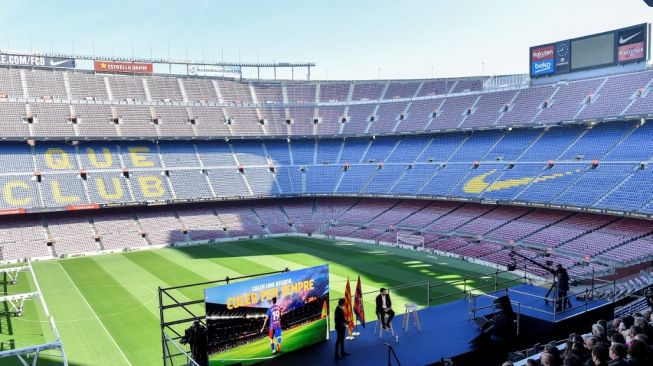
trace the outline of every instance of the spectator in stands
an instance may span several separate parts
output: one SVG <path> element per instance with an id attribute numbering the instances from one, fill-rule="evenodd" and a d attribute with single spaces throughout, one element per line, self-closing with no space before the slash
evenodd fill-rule
<path id="1" fill-rule="evenodd" d="M 552 356 L 554 365 L 560 365 L 562 362 L 559 349 L 554 345 L 556 344 L 549 344 L 544 347 L 546 353 L 548 353 Z"/>
<path id="2" fill-rule="evenodd" d="M 513 366 L 513 363 L 510 361 L 507 361 L 503 362 L 501 366 Z"/>
<path id="3" fill-rule="evenodd" d="M 536 360 L 532 359 L 528 359 L 526 363 L 526 366 L 540 366 L 538 362 Z"/>
<path id="4" fill-rule="evenodd" d="M 650 361 L 653 361 L 652 357 L 653 355 L 653 347 L 649 342 L 649 337 L 648 337 L 644 334 L 639 334 L 634 338 L 641 341 L 645 344 L 647 345 L 648 352 L 648 356 Z"/>
<path id="5" fill-rule="evenodd" d="M 645 343 L 637 339 L 633 339 L 628 350 L 629 359 L 628 357 L 628 366 L 648 366 L 648 351 L 647 347 Z"/>
<path id="6" fill-rule="evenodd" d="M 634 326 L 634 317 L 631 315 L 627 315 L 622 318 L 621 326 L 620 324 L 620 329 L 625 330 L 629 329 L 633 324 Z"/>
<path id="7" fill-rule="evenodd" d="M 649 338 L 653 337 L 653 332 L 651 327 L 647 320 L 642 316 L 640 317 L 636 317 L 633 324 L 641 329 L 641 333 L 639 334 L 644 334 Z"/>
<path id="8" fill-rule="evenodd" d="M 603 335 L 606 341 L 609 340 L 608 333 L 609 330 L 608 325 L 606 320 L 602 319 L 595 323 L 603 327 Z"/>
<path id="9" fill-rule="evenodd" d="M 576 354 L 570 353 L 565 358 L 563 362 L 563 366 L 582 366 L 583 364 L 581 360 Z"/>
<path id="10" fill-rule="evenodd" d="M 601 366 L 608 366 L 608 361 L 610 360 L 608 348 L 603 344 L 599 342 L 592 350 L 592 365 Z"/>
<path id="11" fill-rule="evenodd" d="M 561 358 L 565 359 L 568 355 L 572 354 L 572 350 L 574 342 L 573 341 L 573 337 L 571 337 L 565 342 L 565 346 L 563 349 L 561 353 Z"/>
<path id="12" fill-rule="evenodd" d="M 392 309 L 392 304 L 390 296 L 385 288 L 380 288 L 380 294 L 376 298 L 376 314 L 379 318 L 382 323 L 383 330 L 391 326 L 391 322 L 395 315 L 395 313 Z"/>
<path id="13" fill-rule="evenodd" d="M 612 327 L 614 330 L 618 330 L 620 325 L 622 321 L 620 318 L 615 318 L 612 322 Z"/>
<path id="14" fill-rule="evenodd" d="M 554 359 L 552 355 L 546 352 L 545 352 L 541 354 L 540 361 L 541 366 L 556 366 L 555 362 L 554 364 Z"/>
<path id="15" fill-rule="evenodd" d="M 602 342 L 607 343 L 608 341 L 605 335 L 605 331 L 604 327 L 597 323 L 592 325 L 592 336 L 596 338 L 600 342 Z"/>
<path id="16" fill-rule="evenodd" d="M 632 341 L 637 335 L 642 333 L 641 328 L 635 325 L 633 325 L 625 332 L 626 334 L 626 346 L 630 347 Z"/>
<path id="17" fill-rule="evenodd" d="M 614 344 L 618 344 L 625 345 L 626 342 L 622 334 L 617 332 L 611 336 L 611 343 Z"/>
<path id="18" fill-rule="evenodd" d="M 589 352 L 587 348 L 586 347 L 583 337 L 577 334 L 574 338 L 574 343 L 572 347 L 572 353 L 577 356 L 580 360 L 581 362 L 585 362 L 589 357 Z"/>
<path id="19" fill-rule="evenodd" d="M 344 342 L 346 329 L 348 322 L 345 316 L 343 308 L 345 303 L 345 299 L 341 297 L 338 301 L 338 305 L 335 310 L 334 321 L 337 334 L 335 353 L 335 359 L 338 360 L 342 359 L 342 357 L 351 354 L 346 352 L 344 346 Z"/>
<path id="20" fill-rule="evenodd" d="M 626 362 L 627 354 L 627 350 L 623 344 L 617 343 L 613 343 L 610 347 L 609 354 L 611 361 L 609 364 L 611 366 L 627 366 L 627 360 Z"/>
<path id="21" fill-rule="evenodd" d="M 648 309 L 642 312 L 642 316 L 646 319 L 647 322 L 650 322 L 651 320 L 651 311 L 652 310 Z"/>

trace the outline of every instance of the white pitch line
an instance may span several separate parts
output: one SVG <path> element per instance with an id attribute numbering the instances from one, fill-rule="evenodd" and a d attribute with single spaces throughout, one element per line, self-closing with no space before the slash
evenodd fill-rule
<path id="1" fill-rule="evenodd" d="M 133 366 L 116 342 L 97 314 L 93 309 L 89 303 L 81 292 L 77 287 L 75 283 L 66 271 L 59 261 L 57 262 L 77 292 L 91 311 L 98 322 L 109 337 L 112 342 L 118 350 L 129 366 Z"/>

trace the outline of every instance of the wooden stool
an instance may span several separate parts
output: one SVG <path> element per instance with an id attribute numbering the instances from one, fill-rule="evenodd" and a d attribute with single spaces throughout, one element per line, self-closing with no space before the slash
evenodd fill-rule
<path id="1" fill-rule="evenodd" d="M 408 327 L 411 315 L 412 313 L 414 323 L 417 328 L 417 329 L 421 331 L 421 328 L 417 312 L 417 305 L 412 303 L 406 303 L 405 306 L 406 310 L 405 311 L 402 328 L 406 331 L 408 331 Z"/>
<path id="2" fill-rule="evenodd" d="M 383 335 L 383 332 L 390 332 L 394 337 L 395 335 L 393 328 L 392 323 L 388 324 L 388 328 L 384 329 L 383 328 L 381 319 L 377 313 L 377 323 L 375 327 L 374 334 L 377 334 L 377 331 L 380 339 Z M 386 314 L 382 315 L 385 316 L 385 315 Z"/>

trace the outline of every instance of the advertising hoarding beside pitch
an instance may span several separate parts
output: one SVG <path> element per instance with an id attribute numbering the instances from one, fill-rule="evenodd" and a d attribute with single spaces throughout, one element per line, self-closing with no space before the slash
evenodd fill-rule
<path id="1" fill-rule="evenodd" d="M 94 60 L 94 69 L 96 72 L 119 73 L 147 74 L 153 74 L 153 63 L 122 62 L 116 61 Z"/>
<path id="2" fill-rule="evenodd" d="M 75 59 L 71 58 L 66 58 L 32 55 L 27 55 L 4 53 L 0 53 L 0 65 L 5 66 L 41 67 L 44 68 L 57 68 L 74 69 L 76 65 Z"/>

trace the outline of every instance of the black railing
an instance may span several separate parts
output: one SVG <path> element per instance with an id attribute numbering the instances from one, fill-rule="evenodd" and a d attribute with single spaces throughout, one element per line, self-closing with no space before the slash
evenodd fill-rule
<path id="1" fill-rule="evenodd" d="M 401 366 L 401 364 L 393 348 L 389 343 L 385 343 L 385 347 L 386 345 L 388 349 L 388 361 L 387 365 L 390 366 L 392 366 L 392 359 L 396 360 L 397 366 Z"/>

